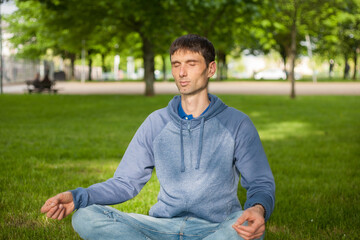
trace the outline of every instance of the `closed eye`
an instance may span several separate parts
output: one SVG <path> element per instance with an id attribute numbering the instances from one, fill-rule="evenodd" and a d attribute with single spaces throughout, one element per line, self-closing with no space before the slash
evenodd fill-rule
<path id="1" fill-rule="evenodd" d="M 180 63 L 178 62 L 173 62 L 171 63 L 172 67 L 179 67 L 180 65 Z"/>
<path id="2" fill-rule="evenodd" d="M 189 61 L 187 62 L 189 66 L 196 66 L 197 62 L 198 61 Z"/>

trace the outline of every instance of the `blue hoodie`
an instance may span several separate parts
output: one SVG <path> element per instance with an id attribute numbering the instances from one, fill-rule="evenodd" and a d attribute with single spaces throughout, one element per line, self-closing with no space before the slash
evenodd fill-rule
<path id="1" fill-rule="evenodd" d="M 93 185 L 88 188 L 78 188 L 72 191 L 76 209 L 94 204 L 109 205 L 121 203 L 135 197 L 150 178 L 154 167 L 160 184 L 160 191 L 158 195 L 158 202 L 150 209 L 149 216 L 168 218 L 183 216 L 191 216 L 200 218 L 213 222 L 223 222 L 231 213 L 243 210 L 237 196 L 238 183 L 241 175 L 241 184 L 247 191 L 247 200 L 243 208 L 246 209 L 258 203 L 265 207 L 267 220 L 273 211 L 275 198 L 275 186 L 274 179 L 256 129 L 250 119 L 243 113 L 233 108 L 227 106 L 216 96 L 209 94 L 211 102 L 208 110 L 200 117 L 190 120 L 181 119 L 178 113 L 178 107 L 180 103 L 180 96 L 175 96 L 169 103 L 167 107 L 156 111 L 149 115 L 138 130 L 129 145 L 113 177 L 107 181 Z"/>

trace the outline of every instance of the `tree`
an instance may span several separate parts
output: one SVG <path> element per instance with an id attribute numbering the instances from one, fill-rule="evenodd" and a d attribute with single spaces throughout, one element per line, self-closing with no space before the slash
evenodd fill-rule
<path id="1" fill-rule="evenodd" d="M 360 0 L 348 0 L 344 1 L 340 0 L 335 2 L 332 8 L 333 14 L 323 21 L 322 27 L 319 31 L 317 36 L 314 38 L 316 46 L 315 51 L 319 54 L 324 56 L 329 59 L 340 55 L 344 60 L 344 79 L 347 78 L 349 67 L 348 61 L 353 57 L 354 66 L 354 70 L 352 78 L 356 80 L 357 56 L 359 51 L 360 41 L 359 29 L 360 25 Z"/>
<path id="2" fill-rule="evenodd" d="M 322 26 L 322 21 L 334 13 L 331 10 L 335 0 L 326 1 L 324 0 L 310 0 L 306 1 L 298 0 L 281 0 L 279 1 L 273 1 L 273 7 L 268 9 L 266 18 L 271 22 L 272 34 L 271 34 L 276 43 L 274 47 L 280 54 L 282 56 L 285 66 L 287 61 L 289 62 L 289 66 L 287 70 L 288 74 L 288 79 L 291 83 L 291 90 L 290 97 L 295 99 L 295 77 L 294 75 L 295 61 L 299 52 L 300 41 L 304 40 L 306 34 L 315 34 Z"/>
<path id="3" fill-rule="evenodd" d="M 164 44 L 165 37 L 163 37 L 164 33 L 172 31 L 168 22 L 168 16 L 166 6 L 166 1 L 156 0 L 150 0 L 145 2 L 140 0 L 131 0 L 113 1 L 107 0 L 110 7 L 107 13 L 107 17 L 114 27 L 120 32 L 137 33 L 140 38 L 142 45 L 142 51 L 144 66 L 144 79 L 146 84 L 145 95 L 150 96 L 154 95 L 154 91 L 153 84 L 155 79 L 154 72 L 154 58 L 157 52 Z"/>
<path id="4" fill-rule="evenodd" d="M 358 54 L 360 50 L 360 35 L 359 31 L 360 27 L 360 0 L 347 0 L 343 2 L 344 5 L 338 15 L 338 35 L 339 43 L 342 45 L 340 46 L 343 52 L 345 61 L 344 74 L 344 78 L 346 77 L 347 67 L 347 60 L 352 57 L 354 64 L 354 69 L 352 79 L 356 81 L 357 69 L 357 62 Z"/>
<path id="5" fill-rule="evenodd" d="M 13 33 L 13 37 L 9 40 L 20 49 L 19 56 L 26 58 L 37 59 L 45 54 L 48 49 L 52 49 L 55 54 L 59 54 L 66 58 L 70 58 L 72 67 L 72 74 L 74 74 L 74 64 L 76 55 L 80 53 L 83 47 L 83 40 L 87 40 L 91 38 L 96 25 L 101 17 L 104 13 L 104 8 L 101 8 L 101 4 L 92 4 L 92 9 L 96 9 L 95 13 L 87 10 L 85 1 L 70 1 L 32 0 L 30 1 L 17 1 L 18 10 L 6 20 L 9 22 L 9 30 Z"/>
<path id="6" fill-rule="evenodd" d="M 244 19 L 252 15 L 255 6 L 257 1 L 253 1 L 249 0 L 245 1 L 233 0 L 213 0 L 197 1 L 185 0 L 183 1 L 173 1 L 171 6 L 173 19 L 176 19 L 180 28 L 179 32 L 184 31 L 181 33 L 194 33 L 206 37 L 212 41 L 217 51 L 217 60 L 218 64 L 217 79 L 220 80 L 227 78 L 227 71 L 226 56 L 235 46 L 235 33 L 238 28 L 243 28 L 233 19 Z M 175 21 L 173 24 L 176 26 Z"/>
<path id="7" fill-rule="evenodd" d="M 89 54 L 88 55 L 91 59 L 91 54 L 99 53 L 103 55 L 111 49 L 107 42 L 112 42 L 112 36 L 119 39 L 123 39 L 130 34 L 137 33 L 141 41 L 144 64 L 146 88 L 145 95 L 149 96 L 154 95 L 153 83 L 155 78 L 154 75 L 154 57 L 157 51 L 163 47 L 166 36 L 162 33 L 171 32 L 168 22 L 167 8 L 165 8 L 167 1 L 153 0 L 144 2 L 139 0 L 123 0 L 119 1 L 101 0 L 89 4 L 86 0 L 66 0 L 62 1 L 52 0 L 18 0 L 19 10 L 18 17 L 13 19 L 14 25 L 17 21 L 22 28 L 20 32 L 26 38 L 31 40 L 37 35 L 36 41 L 25 41 L 18 36 L 14 37 L 13 42 L 19 46 L 23 42 L 28 42 L 29 48 L 39 49 L 39 51 L 32 55 L 37 57 L 44 53 L 49 47 L 55 49 L 60 53 L 65 52 L 75 54 L 79 54 L 84 47 Z M 46 44 L 40 44 L 40 38 L 45 39 Z M 31 11 L 22 10 L 25 6 Z M 28 18 L 23 21 L 18 20 L 25 17 Z M 45 31 L 38 31 L 42 29 Z"/>
<path id="8" fill-rule="evenodd" d="M 92 55 L 98 52 L 96 47 L 99 43 L 99 35 L 107 36 L 104 32 L 104 28 L 101 27 L 103 17 L 106 13 L 107 9 L 103 1 L 97 1 L 89 5 L 87 1 L 81 0 L 77 1 L 71 0 L 60 1 L 52 0 L 38 0 L 41 4 L 45 6 L 45 10 L 51 16 L 48 18 L 43 20 L 44 24 L 51 33 L 50 37 L 56 40 L 59 46 L 69 52 L 79 54 L 84 49 L 88 54 L 89 73 L 88 80 L 91 80 L 92 59 Z M 102 42 L 104 45 L 108 38 L 103 37 Z"/>
<path id="9" fill-rule="evenodd" d="M 54 41 L 45 37 L 48 33 L 47 28 L 38 19 L 44 17 L 41 4 L 37 3 L 25 2 L 17 2 L 18 10 L 4 19 L 9 23 L 8 30 L 13 36 L 9 39 L 12 44 L 18 48 L 18 56 L 23 57 L 29 59 L 38 59 L 38 57 L 45 54 L 47 49 L 56 45 Z M 39 16 L 36 18 L 33 16 Z"/>
<path id="10" fill-rule="evenodd" d="M 271 28 L 272 24 L 270 20 L 268 15 L 269 11 L 271 12 L 273 5 L 271 0 L 264 0 L 259 3 L 250 5 L 248 3 L 243 10 L 244 14 L 240 15 L 235 18 L 235 28 L 233 29 L 236 47 L 232 54 L 240 55 L 243 52 L 254 55 L 266 54 L 270 52 L 270 50 L 276 46 L 276 41 L 272 37 L 273 29 Z"/>

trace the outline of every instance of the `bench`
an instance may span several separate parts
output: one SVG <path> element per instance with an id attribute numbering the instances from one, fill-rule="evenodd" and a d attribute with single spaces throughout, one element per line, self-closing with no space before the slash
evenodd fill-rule
<path id="1" fill-rule="evenodd" d="M 26 81 L 27 87 L 27 92 L 31 94 L 32 93 L 40 93 L 45 92 L 52 93 L 56 94 L 58 91 L 59 90 L 55 88 L 55 81 L 51 81 L 48 83 L 37 82 L 31 81 Z"/>

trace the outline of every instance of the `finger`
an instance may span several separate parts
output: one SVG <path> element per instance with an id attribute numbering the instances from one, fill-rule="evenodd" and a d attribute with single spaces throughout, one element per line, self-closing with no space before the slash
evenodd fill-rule
<path id="1" fill-rule="evenodd" d="M 58 208 L 57 211 L 55 211 L 51 218 L 53 219 L 57 219 L 60 214 L 62 210 L 63 209 Z"/>
<path id="2" fill-rule="evenodd" d="M 253 234 L 249 233 L 250 232 L 246 232 L 239 230 L 237 231 L 238 235 L 239 235 L 243 238 L 245 239 L 249 239 L 252 238 Z"/>
<path id="3" fill-rule="evenodd" d="M 247 237 L 253 237 L 254 235 L 259 233 L 259 232 L 255 230 L 257 229 L 248 228 L 239 228 L 238 231 L 239 234 Z"/>
<path id="4" fill-rule="evenodd" d="M 238 234 L 244 238 L 255 239 L 256 239 L 262 236 L 265 231 L 265 226 L 261 226 L 261 227 L 255 230 L 249 227 L 243 226 L 247 228 L 240 228 L 237 230 Z M 241 227 L 243 227 L 242 225 Z"/>
<path id="5" fill-rule="evenodd" d="M 237 228 L 241 231 L 248 232 L 252 232 L 252 233 L 256 232 L 257 228 L 255 228 L 252 226 L 244 226 L 242 225 Z"/>
<path id="6" fill-rule="evenodd" d="M 58 218 L 63 210 L 63 208 L 58 208 L 58 210 L 56 210 L 56 212 L 50 217 L 53 219 L 58 219 Z"/>
<path id="7" fill-rule="evenodd" d="M 42 207 L 41 210 L 42 213 L 48 212 L 49 210 L 57 204 L 58 204 L 58 199 L 55 197 L 51 197 L 53 198 L 48 199 Z"/>
<path id="8" fill-rule="evenodd" d="M 50 218 L 52 217 L 54 213 L 58 210 L 58 206 L 55 206 L 51 208 L 47 213 L 47 217 Z"/>
<path id="9" fill-rule="evenodd" d="M 57 219 L 61 212 L 64 208 L 62 204 L 60 204 L 59 203 L 58 208 L 55 212 L 51 218 L 56 219 Z"/>
<path id="10" fill-rule="evenodd" d="M 47 200 L 43 206 L 41 208 L 41 212 L 44 213 L 48 211 L 50 211 L 48 210 L 52 207 L 50 206 L 51 200 L 49 200 L 51 199 Z"/>
<path id="11" fill-rule="evenodd" d="M 251 233 L 247 232 L 245 232 L 241 230 L 235 226 L 233 224 L 233 227 L 239 236 L 245 240 L 250 239 L 251 239 L 252 235 Z"/>
<path id="12" fill-rule="evenodd" d="M 257 239 L 263 236 L 263 233 L 260 233 L 255 235 L 252 237 L 255 239 Z"/>
<path id="13" fill-rule="evenodd" d="M 244 224 L 248 217 L 247 214 L 247 212 L 243 212 L 243 214 L 237 219 L 236 224 L 236 225 L 241 226 L 243 224 Z"/>
<path id="14" fill-rule="evenodd" d="M 63 217 L 65 211 L 66 213 L 66 209 L 63 204 L 59 204 L 59 208 L 56 212 L 52 217 L 54 219 L 59 219 L 59 220 L 62 219 Z M 60 219 L 58 218 L 60 217 Z"/>
<path id="15" fill-rule="evenodd" d="M 58 220 L 59 220 L 63 219 L 65 216 L 66 209 L 64 209 L 66 208 L 62 209 L 60 215 L 59 213 Z"/>
<path id="16" fill-rule="evenodd" d="M 243 221 L 240 219 L 241 220 L 237 219 L 239 220 L 231 226 L 239 233 L 239 228 L 240 230 L 242 225 L 240 223 Z M 246 222 L 241 223 L 243 224 Z"/>
<path id="17" fill-rule="evenodd" d="M 67 206 L 65 209 L 64 217 L 68 216 L 70 214 L 74 211 L 74 208 L 70 206 Z"/>
<path id="18" fill-rule="evenodd" d="M 239 233 L 238 226 L 234 224 L 233 226 L 232 224 L 232 226 L 237 233 Z"/>
<path id="19" fill-rule="evenodd" d="M 250 237 L 251 237 L 256 234 L 261 233 L 259 232 L 262 232 L 257 229 L 255 229 L 250 227 L 244 228 L 242 228 L 242 227 L 238 229 L 238 233 L 245 236 Z"/>
<path id="20" fill-rule="evenodd" d="M 251 231 L 254 231 L 255 232 L 260 228 L 264 226 L 265 226 L 265 224 L 264 220 L 258 219 L 254 219 L 253 221 L 249 221 L 247 225 L 248 226 L 242 225 L 238 228 L 246 230 L 247 229 Z M 252 229 L 254 230 L 251 230 Z"/>
<path id="21" fill-rule="evenodd" d="M 253 234 L 255 238 L 259 238 L 260 237 L 264 234 L 265 230 L 266 229 L 259 231 L 257 231 L 257 232 Z"/>
<path id="22" fill-rule="evenodd" d="M 48 207 L 45 203 L 41 208 L 41 213 L 46 213 L 49 209 L 49 205 Z"/>

